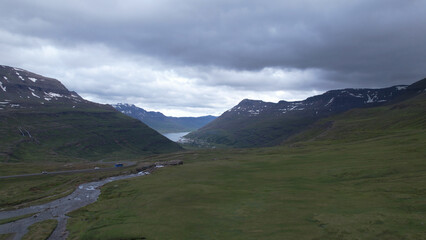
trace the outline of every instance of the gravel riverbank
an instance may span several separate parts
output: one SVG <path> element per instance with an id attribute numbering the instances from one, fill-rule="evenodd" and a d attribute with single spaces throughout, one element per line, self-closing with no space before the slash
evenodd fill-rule
<path id="1" fill-rule="evenodd" d="M 6 211 L 0 212 L 0 220 L 24 215 L 34 213 L 31 217 L 0 225 L 0 234 L 16 233 L 13 239 L 19 240 L 27 233 L 28 227 L 35 223 L 50 219 L 54 219 L 58 220 L 58 226 L 49 238 L 50 239 L 66 239 L 67 237 L 66 225 L 67 221 L 67 213 L 88 205 L 96 201 L 101 193 L 100 187 L 110 182 L 125 179 L 141 176 L 149 174 L 149 171 L 143 171 L 136 174 L 132 174 L 120 176 L 110 177 L 100 181 L 86 183 L 79 186 L 74 192 L 67 196 L 48 203 L 10 211 Z"/>

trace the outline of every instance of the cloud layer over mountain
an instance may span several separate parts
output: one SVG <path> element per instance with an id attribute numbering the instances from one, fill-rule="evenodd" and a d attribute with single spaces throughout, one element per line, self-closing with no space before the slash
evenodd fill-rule
<path id="1" fill-rule="evenodd" d="M 179 1 L 166 0 L 150 1 L 125 0 L 121 1 L 103 1 L 4 0 L 0 9 L 0 50 L 1 64 L 20 67 L 59 79 L 69 88 L 89 99 L 105 103 L 122 102 L 133 103 L 149 110 L 158 110 L 170 115 L 192 115 L 219 114 L 244 98 L 253 98 L 271 101 L 301 99 L 326 90 L 347 87 L 381 87 L 404 83 L 410 83 L 425 77 L 426 49 L 423 45 L 426 40 L 426 2 L 421 0 L 404 1 L 396 0 L 315 1 L 311 0 L 264 1 L 244 0 L 228 1 L 224 0 L 206 1 L 191 0 Z"/>

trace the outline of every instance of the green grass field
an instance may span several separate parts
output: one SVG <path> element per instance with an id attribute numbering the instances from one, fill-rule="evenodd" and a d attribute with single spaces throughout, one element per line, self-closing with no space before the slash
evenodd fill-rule
<path id="1" fill-rule="evenodd" d="M 72 213 L 69 223 L 70 239 L 181 239 L 367 239 L 425 239 L 426 233 L 426 140 L 425 101 L 423 95 L 409 102 L 372 109 L 358 109 L 322 121 L 296 136 L 287 145 L 273 148 L 205 150 L 158 156 L 156 160 L 182 159 L 186 163 L 182 166 L 161 169 L 150 176 L 110 183 L 104 186 L 99 201 Z"/>
<path id="2" fill-rule="evenodd" d="M 51 219 L 36 223 L 30 226 L 28 230 L 29 230 L 28 233 L 23 236 L 22 240 L 44 240 L 48 239 L 56 227 L 58 222 L 56 221 L 58 220 Z"/>
<path id="3" fill-rule="evenodd" d="M 14 234 L 0 234 L 0 240 L 12 240 L 14 236 Z"/>
<path id="4" fill-rule="evenodd" d="M 18 220 L 30 217 L 34 215 L 34 213 L 29 213 L 31 214 L 27 214 L 19 216 L 13 217 L 6 219 L 1 219 L 0 221 L 0 225 L 12 222 L 18 221 Z"/>
<path id="5" fill-rule="evenodd" d="M 426 138 L 426 132 L 413 133 L 395 147 L 394 137 L 354 143 L 330 144 L 326 142 L 302 146 L 244 150 L 223 150 L 186 153 L 175 157 L 185 161 L 184 166 L 162 169 L 147 177 L 116 182 L 106 185 L 98 202 L 73 213 L 69 223 L 70 239 L 136 239 L 141 236 L 150 239 L 420 239 L 425 236 L 426 192 L 424 185 L 426 181 L 426 152 L 422 146 Z M 174 157 L 170 154 L 166 159 Z"/>

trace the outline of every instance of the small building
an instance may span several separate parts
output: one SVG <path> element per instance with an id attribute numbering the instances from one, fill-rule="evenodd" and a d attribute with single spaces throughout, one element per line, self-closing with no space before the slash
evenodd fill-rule
<path id="1" fill-rule="evenodd" d="M 115 164 L 115 167 L 123 167 L 123 164 L 122 163 L 119 163 Z"/>

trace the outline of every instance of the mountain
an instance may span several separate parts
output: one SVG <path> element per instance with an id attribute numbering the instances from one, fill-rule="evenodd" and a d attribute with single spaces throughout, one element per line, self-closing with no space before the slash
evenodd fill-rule
<path id="1" fill-rule="evenodd" d="M 107 159 L 113 160 L 147 154 L 177 151 L 182 149 L 178 145 L 159 134 L 144 124 L 117 111 L 109 105 L 95 103 L 85 100 L 76 93 L 68 90 L 60 81 L 42 76 L 22 69 L 5 66 L 0 66 L 0 161 L 46 161 L 86 159 L 92 160 Z"/>
<path id="2" fill-rule="evenodd" d="M 424 233 L 426 165 L 426 91 L 417 96 L 392 104 L 368 108 L 357 108 L 321 120 L 313 125 L 325 131 L 312 132 L 289 145 L 270 148 L 221 150 L 190 152 L 174 156 L 188 163 L 183 168 L 160 173 L 153 177 L 107 185 L 102 190 L 103 197 L 96 203 L 70 214 L 70 239 L 98 239 L 103 232 L 106 240 L 113 231 L 118 239 L 128 232 L 125 239 L 137 239 L 144 235 L 147 239 L 197 239 L 201 236 L 215 235 L 215 239 L 293 239 L 308 240 L 376 239 L 381 240 L 402 239 L 407 240 L 424 239 Z M 174 155 L 158 156 L 157 161 L 173 159 Z M 112 206 L 124 206 L 125 211 L 118 211 Z M 133 231 L 142 225 L 147 231 Z M 109 223 L 103 219 L 114 219 Z M 181 223 L 176 224 L 177 217 Z M 323 128 L 324 124 L 331 127 Z"/>
<path id="3" fill-rule="evenodd" d="M 274 103 L 245 99 L 213 121 L 202 128 L 185 136 L 187 143 L 196 145 L 213 146 L 252 147 L 258 147 L 278 145 L 291 136 L 300 132 L 310 125 L 320 119 L 344 112 L 351 109 L 358 108 L 375 107 L 397 102 L 413 97 L 424 91 L 426 83 L 426 78 L 409 86 L 402 85 L 379 89 L 345 89 L 329 91 L 321 95 L 314 96 L 302 101 L 296 101 L 292 102 L 282 101 Z"/>
<path id="4" fill-rule="evenodd" d="M 163 133 L 184 132 L 188 132 L 196 130 L 202 127 L 217 118 L 213 116 L 191 117 L 168 117 L 161 113 L 152 111 L 147 111 L 134 105 L 120 103 L 112 105 L 112 106 L 119 111 L 131 117 L 138 119 L 159 132 Z"/>
<path id="5" fill-rule="evenodd" d="M 301 132 L 290 137 L 284 142 L 286 145 L 312 143 L 318 142 L 339 143 L 357 142 L 367 140 L 374 144 L 380 142 L 390 141 L 385 144 L 398 146 L 400 141 L 407 141 L 412 138 L 410 143 L 424 145 L 424 139 L 426 132 L 426 96 L 425 85 L 422 91 L 420 88 L 418 94 L 410 98 L 403 99 L 394 103 L 372 108 L 358 108 L 325 118 L 321 119 L 303 130 Z"/>
<path id="6" fill-rule="evenodd" d="M 65 105 L 72 104 L 90 104 L 90 102 L 86 101 L 80 97 L 77 93 L 69 91 L 66 88 L 62 83 L 55 79 L 44 77 L 24 70 L 19 68 L 15 68 L 4 66 L 0 66 L 0 99 L 3 101 L 0 104 L 2 109 L 20 109 L 36 107 L 41 104 L 56 105 L 61 104 Z"/>

